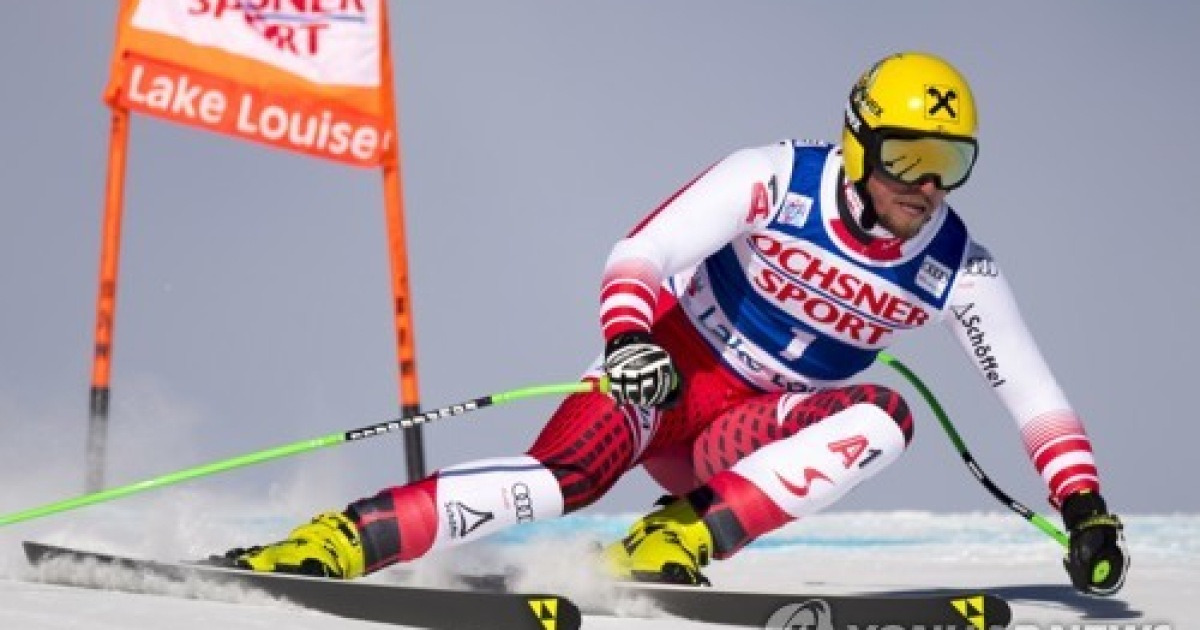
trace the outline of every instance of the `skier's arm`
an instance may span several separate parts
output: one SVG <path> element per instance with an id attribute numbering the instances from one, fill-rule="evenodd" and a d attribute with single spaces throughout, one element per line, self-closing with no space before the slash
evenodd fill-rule
<path id="1" fill-rule="evenodd" d="M 601 323 L 605 339 L 610 341 L 622 333 L 650 331 L 662 282 L 668 277 L 697 263 L 741 234 L 768 223 L 774 215 L 790 172 L 792 150 L 787 143 L 775 145 L 741 150 L 720 161 L 678 192 L 652 213 L 627 237 L 618 242 L 612 250 L 604 269 L 601 299 Z"/>
<path id="2" fill-rule="evenodd" d="M 1067 496 L 1080 491 L 1099 492 L 1099 480 L 1091 445 L 1080 419 L 1064 395 L 1024 323 L 1008 285 L 996 262 L 982 246 L 972 242 L 949 299 L 946 321 L 978 371 L 999 397 L 1018 425 L 1028 456 L 1049 489 L 1051 503 L 1058 507 Z"/>
<path id="3" fill-rule="evenodd" d="M 1011 413 L 1020 428 L 1027 453 L 1049 489 L 1051 502 L 1059 509 L 1070 534 L 1064 565 L 1074 586 L 1082 592 L 1098 595 L 1111 595 L 1121 590 L 1130 563 L 1119 517 L 1109 513 L 1104 499 L 1100 496 L 1098 475 L 1089 439 L 1038 350 L 1019 313 L 1011 293 L 993 257 L 981 246 L 972 242 L 951 294 L 947 321 L 978 370 Z"/>

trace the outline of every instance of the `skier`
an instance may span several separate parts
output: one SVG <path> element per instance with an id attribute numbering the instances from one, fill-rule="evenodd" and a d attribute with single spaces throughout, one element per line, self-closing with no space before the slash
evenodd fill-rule
<path id="1" fill-rule="evenodd" d="M 713 559 L 725 559 L 767 532 L 824 508 L 897 459 L 912 439 L 913 419 L 907 403 L 893 389 L 853 381 L 897 335 L 944 321 L 1017 424 L 1030 460 L 1041 475 L 1071 537 L 1064 564 L 1076 589 L 1105 596 L 1121 589 L 1129 563 L 1120 520 L 1105 507 L 1089 438 L 1028 333 L 994 257 L 972 237 L 945 197 L 968 180 L 977 157 L 976 104 L 966 80 L 949 63 L 929 53 L 905 52 L 880 60 L 856 81 L 845 106 L 842 145 L 793 141 L 735 151 L 665 201 L 612 249 L 603 273 L 599 313 L 606 348 L 584 379 L 608 377 L 612 390 L 571 395 L 559 407 L 525 455 L 460 464 L 318 516 L 276 544 L 229 551 L 227 561 L 248 569 L 352 578 L 516 525 L 581 510 L 605 494 L 624 473 L 640 464 L 672 495 L 633 525 L 627 537 L 605 548 L 602 559 L 617 578 L 707 584 L 701 569 Z"/>

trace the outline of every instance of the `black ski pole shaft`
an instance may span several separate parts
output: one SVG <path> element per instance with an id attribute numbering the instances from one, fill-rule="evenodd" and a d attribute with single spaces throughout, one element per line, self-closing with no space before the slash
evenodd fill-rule
<path id="1" fill-rule="evenodd" d="M 893 368 L 908 380 L 922 395 L 930 407 L 966 465 L 976 479 L 1001 503 L 1065 547 L 1069 540 L 1068 536 L 1046 518 L 1035 512 L 1006 493 L 990 479 L 976 461 L 941 405 L 917 375 L 900 361 L 886 352 L 879 352 L 878 359 Z"/>

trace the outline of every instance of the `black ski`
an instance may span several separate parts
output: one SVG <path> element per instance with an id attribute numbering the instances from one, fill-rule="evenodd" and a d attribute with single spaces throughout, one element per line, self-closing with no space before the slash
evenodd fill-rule
<path id="1" fill-rule="evenodd" d="M 521 594 L 506 592 L 506 576 L 459 576 L 465 590 L 412 587 L 267 574 L 185 564 L 140 560 L 27 542 L 23 545 L 30 562 L 36 565 L 55 557 L 104 563 L 178 580 L 191 578 L 248 586 L 312 609 L 351 618 L 436 629 L 553 630 L 579 630 L 581 622 L 580 609 L 567 598 L 557 595 Z M 976 592 L 871 593 L 851 595 L 834 595 L 730 591 L 713 588 L 642 584 L 622 584 L 614 586 L 624 597 L 648 599 L 664 612 L 696 621 L 759 628 L 811 627 L 820 630 L 878 630 L 889 626 L 946 630 L 986 630 L 1009 627 L 1012 614 L 1007 602 L 997 596 Z M 589 614 L 612 615 L 611 609 L 584 609 Z"/>
<path id="2" fill-rule="evenodd" d="M 1007 628 L 1011 622 L 1012 613 L 1008 603 L 998 596 L 972 591 L 934 591 L 852 594 L 835 595 L 730 591 L 717 588 L 628 583 L 615 586 L 623 596 L 649 599 L 663 611 L 683 618 L 710 623 L 772 629 L 809 628 L 820 630 L 880 630 L 886 627 L 976 630 Z M 510 578 L 502 574 L 458 577 L 466 588 L 489 592 L 505 592 Z M 585 606 L 583 612 L 590 614 L 606 614 Z"/>
<path id="3" fill-rule="evenodd" d="M 260 573 L 187 564 L 142 560 L 28 542 L 24 542 L 24 550 L 30 564 L 38 565 L 56 558 L 105 564 L 175 580 L 198 579 L 220 584 L 232 584 L 252 588 L 308 608 L 348 618 L 442 630 L 580 630 L 581 616 L 579 608 L 567 598 L 550 594 L 523 594 L 413 587 Z"/>
<path id="4" fill-rule="evenodd" d="M 649 598 L 664 611 L 681 617 L 704 622 L 773 629 L 808 628 L 818 629 L 877 630 L 887 627 L 978 630 L 1007 628 L 1011 621 L 1011 611 L 1006 601 L 996 596 L 977 592 L 949 594 L 905 594 L 811 595 L 730 591 L 701 587 L 630 585 L 620 587 L 629 595 Z"/>

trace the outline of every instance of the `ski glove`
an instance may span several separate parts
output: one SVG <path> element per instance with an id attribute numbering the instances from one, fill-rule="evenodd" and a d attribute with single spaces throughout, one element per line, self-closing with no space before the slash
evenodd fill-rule
<path id="1" fill-rule="evenodd" d="M 652 407 L 667 406 L 676 400 L 680 385 L 680 377 L 667 351 L 653 342 L 647 332 L 636 331 L 617 335 L 606 344 L 604 366 L 610 385 L 610 394 L 618 403 Z"/>
<path id="2" fill-rule="evenodd" d="M 1130 562 L 1122 531 L 1123 527 L 1118 517 L 1108 513 L 1104 500 L 1098 493 L 1085 491 L 1070 495 L 1063 503 L 1061 511 L 1064 523 L 1069 531 L 1069 546 L 1064 565 L 1075 588 L 1083 593 L 1105 596 L 1115 594 L 1123 585 Z"/>

